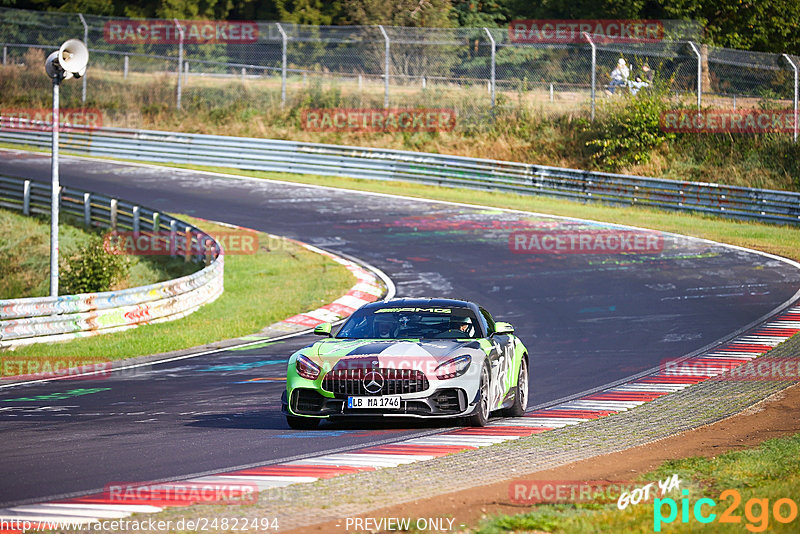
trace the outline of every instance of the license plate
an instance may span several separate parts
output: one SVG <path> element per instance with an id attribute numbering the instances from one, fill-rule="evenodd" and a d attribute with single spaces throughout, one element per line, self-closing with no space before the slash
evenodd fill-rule
<path id="1" fill-rule="evenodd" d="M 351 409 L 400 409 L 400 396 L 350 396 L 348 399 L 348 408 Z"/>

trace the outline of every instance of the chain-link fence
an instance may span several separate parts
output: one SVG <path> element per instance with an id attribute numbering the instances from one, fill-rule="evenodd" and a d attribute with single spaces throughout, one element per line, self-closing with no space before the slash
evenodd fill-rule
<path id="1" fill-rule="evenodd" d="M 3 65 L 41 70 L 44 55 L 69 38 L 83 38 L 91 51 L 90 69 L 82 84 L 65 84 L 61 94 L 67 106 L 90 106 L 102 109 L 108 125 L 136 127 L 135 113 L 154 113 L 176 107 L 184 109 L 220 109 L 220 120 L 232 110 L 244 113 L 278 106 L 332 108 L 454 108 L 461 124 L 481 123 L 500 110 L 526 106 L 541 114 L 569 114 L 594 117 L 595 104 L 619 91 L 610 83 L 612 70 L 623 57 L 632 83 L 639 75 L 644 84 L 661 83 L 677 100 L 727 109 L 796 109 L 798 97 L 796 66 L 800 66 L 800 57 L 741 51 L 703 45 L 694 40 L 679 40 L 680 34 L 637 42 L 587 34 L 562 42 L 521 42 L 506 28 L 423 28 L 364 26 L 311 26 L 269 22 L 148 20 L 18 10 L 0 8 L 0 42 Z M 1 105 L 37 105 L 19 95 L 0 94 Z"/>

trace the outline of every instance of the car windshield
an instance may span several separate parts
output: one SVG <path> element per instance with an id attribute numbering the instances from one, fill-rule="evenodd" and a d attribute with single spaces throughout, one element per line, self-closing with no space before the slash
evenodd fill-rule
<path id="1" fill-rule="evenodd" d="M 354 339 L 458 339 L 479 337 L 478 323 L 473 312 L 469 308 L 455 307 L 410 307 L 389 306 L 381 308 L 372 308 L 359 310 L 350 317 L 337 334 L 335 338 Z"/>

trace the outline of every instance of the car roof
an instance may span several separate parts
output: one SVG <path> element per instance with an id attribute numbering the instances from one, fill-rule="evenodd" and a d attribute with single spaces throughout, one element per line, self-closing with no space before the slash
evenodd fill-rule
<path id="1" fill-rule="evenodd" d="M 396 298 L 388 300 L 378 301 L 363 306 L 368 309 L 381 308 L 389 306 L 418 307 L 464 307 L 474 309 L 478 307 L 475 303 L 469 301 L 445 298 Z"/>

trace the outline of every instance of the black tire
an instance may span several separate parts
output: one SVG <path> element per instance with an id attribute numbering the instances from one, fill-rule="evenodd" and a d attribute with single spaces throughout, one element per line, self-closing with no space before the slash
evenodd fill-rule
<path id="1" fill-rule="evenodd" d="M 520 367 L 513 405 L 504 410 L 503 414 L 508 417 L 519 417 L 524 416 L 529 396 L 529 379 L 526 359 L 523 357 Z"/>
<path id="2" fill-rule="evenodd" d="M 473 414 L 466 419 L 467 425 L 473 427 L 485 427 L 488 422 L 490 414 L 489 405 L 490 379 L 490 375 L 488 367 L 484 365 L 482 369 L 479 386 L 480 398 Z"/>
<path id="3" fill-rule="evenodd" d="M 320 420 L 318 418 L 308 417 L 299 417 L 288 415 L 287 414 L 286 419 L 288 424 L 292 429 L 299 430 L 312 430 L 317 428 Z"/>

